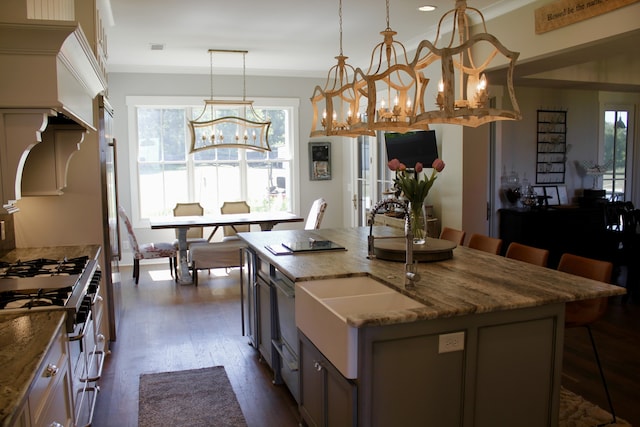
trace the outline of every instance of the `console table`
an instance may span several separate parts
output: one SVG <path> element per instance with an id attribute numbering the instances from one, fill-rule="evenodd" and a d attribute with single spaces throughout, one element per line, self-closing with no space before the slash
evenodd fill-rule
<path id="1" fill-rule="evenodd" d="M 500 220 L 500 237 L 503 241 L 502 250 L 504 254 L 510 243 L 515 242 L 549 250 L 550 254 L 548 264 L 552 268 L 556 268 L 561 255 L 566 252 L 588 257 L 600 259 L 607 259 L 611 257 L 610 241 L 606 228 L 604 211 L 602 206 L 586 207 L 568 207 L 540 209 L 512 208 L 499 210 Z"/>

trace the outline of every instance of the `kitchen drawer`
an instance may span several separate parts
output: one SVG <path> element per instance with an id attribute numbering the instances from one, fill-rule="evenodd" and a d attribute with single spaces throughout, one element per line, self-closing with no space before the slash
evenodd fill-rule
<path id="1" fill-rule="evenodd" d="M 42 401 L 53 386 L 53 383 L 56 376 L 47 371 L 49 367 L 52 371 L 56 367 L 60 371 L 68 365 L 67 339 L 65 334 L 60 331 L 57 335 L 51 347 L 46 355 L 34 380 L 30 394 L 30 399 L 33 403 Z"/>
<path id="2" fill-rule="evenodd" d="M 28 406 L 32 426 L 49 426 L 58 423 L 67 427 L 73 426 L 73 404 L 71 394 L 71 375 L 69 369 L 69 364 L 67 348 L 67 336 L 61 328 L 35 377 L 28 400 Z"/>

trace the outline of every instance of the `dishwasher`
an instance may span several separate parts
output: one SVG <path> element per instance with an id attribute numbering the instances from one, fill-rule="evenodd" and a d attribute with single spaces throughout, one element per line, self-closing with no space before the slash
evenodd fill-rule
<path id="1" fill-rule="evenodd" d="M 277 368 L 283 381 L 285 382 L 296 401 L 299 402 L 299 368 L 298 364 L 299 346 L 295 318 L 295 286 L 293 282 L 277 270 L 273 274 L 271 281 L 276 291 L 276 300 L 277 322 L 275 334 L 272 339 L 273 347 L 278 354 L 279 363 Z"/>

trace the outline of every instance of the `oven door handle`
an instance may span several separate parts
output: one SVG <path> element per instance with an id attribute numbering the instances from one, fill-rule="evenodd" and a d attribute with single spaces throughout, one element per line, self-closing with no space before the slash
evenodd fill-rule
<path id="1" fill-rule="evenodd" d="M 71 342 L 82 340 L 85 336 L 85 332 L 87 324 L 88 323 L 92 320 L 92 313 L 90 310 L 87 314 L 86 320 L 82 324 L 82 330 L 75 335 L 71 336 L 72 335 L 68 336 L 68 340 Z"/>

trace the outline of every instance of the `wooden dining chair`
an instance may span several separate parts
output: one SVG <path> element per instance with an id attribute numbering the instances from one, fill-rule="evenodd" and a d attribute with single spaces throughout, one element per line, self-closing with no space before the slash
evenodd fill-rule
<path id="1" fill-rule="evenodd" d="M 582 327 L 586 328 L 588 332 L 600 375 L 605 391 L 610 410 L 613 417 L 613 423 L 616 424 L 616 416 L 598 353 L 596 345 L 591 329 L 591 324 L 600 319 L 606 313 L 608 302 L 608 297 L 602 297 L 585 300 L 575 301 L 565 303 L 565 328 Z M 613 264 L 607 261 L 602 261 L 575 255 L 574 254 L 564 253 L 560 259 L 557 269 L 575 275 L 607 283 L 611 283 L 611 277 L 613 269 Z"/>
<path id="2" fill-rule="evenodd" d="M 123 221 L 125 225 L 134 257 L 133 262 L 133 275 L 136 286 L 139 281 L 139 264 L 141 259 L 148 259 L 169 258 L 169 264 L 172 276 L 177 280 L 177 263 L 175 262 L 177 258 L 177 250 L 173 243 L 166 242 L 154 243 L 149 243 L 139 244 L 135 235 L 133 227 L 125 210 L 119 205 L 118 212 L 120 217 Z"/>
<path id="3" fill-rule="evenodd" d="M 463 245 L 464 240 L 466 233 L 465 231 L 451 228 L 447 227 L 443 227 L 439 238 L 443 240 L 447 240 L 455 243 L 459 246 Z"/>
<path id="4" fill-rule="evenodd" d="M 539 266 L 546 267 L 548 262 L 549 250 L 534 247 L 522 244 L 513 241 L 508 247 L 505 256 L 507 258 L 514 259 Z"/>
<path id="5" fill-rule="evenodd" d="M 314 201 L 310 209 L 305 225 L 305 230 L 315 230 L 319 229 L 327 206 L 327 201 L 323 198 L 319 198 Z"/>
<path id="6" fill-rule="evenodd" d="M 468 247 L 490 253 L 495 254 L 499 254 L 502 246 L 502 240 L 498 238 L 493 238 L 485 235 L 473 233 L 471 236 L 468 243 Z"/>

